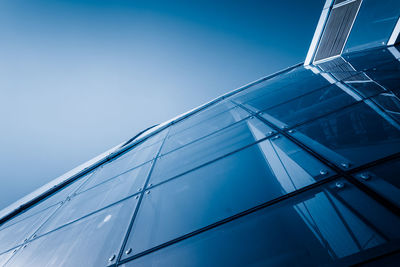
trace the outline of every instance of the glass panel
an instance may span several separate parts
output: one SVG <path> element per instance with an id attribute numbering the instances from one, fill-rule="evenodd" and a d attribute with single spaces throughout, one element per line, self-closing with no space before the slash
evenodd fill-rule
<path id="1" fill-rule="evenodd" d="M 67 226 L 43 236 L 35 239 L 28 243 L 26 247 L 19 250 L 15 256 L 10 260 L 7 266 L 105 266 L 109 263 L 114 263 L 116 256 L 111 262 L 112 255 L 117 255 L 121 245 L 137 201 L 136 199 L 132 198 L 127 200 Z"/>
<path id="2" fill-rule="evenodd" d="M 152 188 L 145 194 L 132 230 L 126 249 L 132 248 L 133 252 L 137 253 L 168 241 L 255 206 L 311 184 L 332 172 L 316 160 L 283 137 L 272 140 L 266 140 L 175 179 Z M 323 170 L 323 175 L 319 174 Z"/>
<path id="3" fill-rule="evenodd" d="M 49 196 L 43 200 L 21 213 L 7 221 L 0 226 L 0 230 L 27 218 L 51 206 L 61 202 L 65 200 L 68 196 L 72 195 L 92 174 L 91 172 L 85 176 L 77 180 L 71 184 Z"/>
<path id="4" fill-rule="evenodd" d="M 169 135 L 173 135 L 180 132 L 193 127 L 199 124 L 206 123 L 211 120 L 213 120 L 219 116 L 224 116 L 228 115 L 232 112 L 232 108 L 235 108 L 235 105 L 228 101 L 223 101 L 221 102 L 206 108 L 205 109 L 194 114 L 175 124 L 170 130 Z M 239 112 L 241 111 L 236 111 Z"/>
<path id="5" fill-rule="evenodd" d="M 394 203 L 400 206 L 400 159 L 396 159 L 371 168 L 361 172 L 355 175 L 356 178 L 367 186 L 390 200 Z"/>
<path id="6" fill-rule="evenodd" d="M 138 192 L 143 188 L 146 179 L 151 166 L 151 164 L 149 163 L 126 173 L 121 175 L 106 182 L 91 189 L 74 196 L 63 205 L 38 232 L 38 235 L 44 234 L 65 224 L 73 221 L 112 204 L 120 200 Z"/>
<path id="7" fill-rule="evenodd" d="M 11 257 L 15 252 L 13 251 L 15 250 L 11 250 L 8 252 L 4 253 L 0 255 L 0 266 L 4 266 L 4 265 Z"/>
<path id="8" fill-rule="evenodd" d="M 2 252 L 12 248 L 23 243 L 25 239 L 29 238 L 33 233 L 55 210 L 58 206 L 56 207 L 51 207 L 28 218 L 5 228 L 0 231 L 0 252 Z"/>
<path id="9" fill-rule="evenodd" d="M 217 158 L 225 155 L 252 143 L 272 133 L 272 129 L 254 117 L 249 119 L 242 121 L 195 142 L 167 154 L 163 155 L 157 159 L 150 181 L 154 184 L 158 183 L 181 174 Z"/>
<path id="10" fill-rule="evenodd" d="M 383 1 L 377 0 L 363 0 L 359 11 L 347 41 L 345 48 L 345 52 L 349 52 L 378 46 L 382 46 L 386 44 L 395 26 L 400 14 L 400 1 L 396 0 L 387 0 Z"/>
<path id="11" fill-rule="evenodd" d="M 149 162 L 142 165 L 120 175 L 119 176 L 108 179 L 105 180 L 105 176 L 98 176 L 94 175 L 92 179 L 91 179 L 81 187 L 78 191 L 79 193 L 89 189 L 105 182 L 119 183 L 118 186 L 126 186 L 125 189 L 130 191 L 136 189 L 143 188 L 144 183 L 147 177 L 149 169 L 152 163 L 153 162 Z"/>
<path id="12" fill-rule="evenodd" d="M 141 144 L 109 163 L 105 164 L 96 171 L 92 177 L 89 182 L 90 186 L 95 186 L 93 185 L 99 184 L 109 179 L 117 176 L 132 169 L 152 160 L 156 155 L 160 148 L 162 140 L 146 147 L 146 143 Z M 89 188 L 86 185 L 85 188 Z M 165 134 L 162 135 L 165 137 Z"/>
<path id="13" fill-rule="evenodd" d="M 346 169 L 370 162 L 388 155 L 399 152 L 400 144 L 400 136 L 399 125 L 393 120 L 370 102 L 366 103 L 363 102 L 299 127 L 294 131 L 293 136 L 342 168 Z"/>
<path id="14" fill-rule="evenodd" d="M 279 127 L 290 127 L 295 125 L 315 118 L 353 103 L 356 102 L 354 98 L 349 95 L 337 86 L 333 85 L 319 90 L 317 90 L 287 102 L 283 104 L 263 111 L 262 116 Z"/>
<path id="15" fill-rule="evenodd" d="M 364 81 L 366 82 L 362 82 L 348 83 L 348 85 L 364 97 L 368 97 L 379 94 L 379 93 L 387 91 L 385 89 L 378 84 L 372 81 Z"/>
<path id="16" fill-rule="evenodd" d="M 249 116 L 249 114 L 239 107 L 235 107 L 227 111 L 220 113 L 209 119 L 196 124 L 191 127 L 182 126 L 182 124 L 186 124 L 186 122 L 192 125 L 193 121 L 187 121 L 185 120 L 180 124 L 175 125 L 171 127 L 171 132 L 174 132 L 175 134 L 168 136 L 163 146 L 162 151 L 163 154 L 167 153 L 175 149 L 190 143 L 200 138 L 204 137 L 213 133 L 217 131 L 225 128 Z M 181 130 L 180 131 L 173 129 L 178 126 Z M 181 128 L 186 127 L 185 130 Z"/>
<path id="17" fill-rule="evenodd" d="M 126 263 L 124 267 L 143 266 L 319 266 L 331 263 L 338 263 L 350 255 L 358 254 L 362 261 L 377 254 L 372 254 L 373 248 L 389 244 L 400 236 L 399 218 L 387 211 L 359 190 L 344 181 L 338 181 L 345 186 L 338 189 L 334 183 L 320 187 L 232 221 Z M 384 253 L 384 249 L 376 253 Z"/>
<path id="18" fill-rule="evenodd" d="M 329 85 L 329 82 L 319 75 L 315 74 L 310 70 L 304 69 L 304 67 L 298 67 L 298 68 L 283 74 L 277 76 L 273 78 L 249 88 L 234 96 L 233 100 L 238 103 L 243 104 L 248 108 L 256 112 L 275 106 L 293 99 L 302 95 Z"/>
<path id="19" fill-rule="evenodd" d="M 386 92 L 388 93 L 383 93 L 378 95 L 373 98 L 374 102 L 378 104 L 382 109 L 394 119 L 398 122 L 400 122 L 400 98 L 393 93 L 391 92 Z"/>
<path id="20" fill-rule="evenodd" d="M 398 54 L 398 47 L 390 47 L 390 50 L 383 48 L 369 50 L 361 52 L 353 53 L 344 56 L 352 65 L 356 69 L 359 71 L 362 71 L 386 90 L 397 90 L 400 83 L 400 62 L 392 54 Z M 390 52 L 394 50 L 394 53 Z"/>

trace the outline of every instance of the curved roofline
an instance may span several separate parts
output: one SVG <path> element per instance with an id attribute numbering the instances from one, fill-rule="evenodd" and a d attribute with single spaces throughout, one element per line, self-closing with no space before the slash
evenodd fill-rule
<path id="1" fill-rule="evenodd" d="M 303 65 L 303 62 L 297 64 L 254 81 L 240 87 L 224 94 L 206 103 L 179 115 L 163 123 L 152 126 L 140 132 L 130 139 L 110 149 L 49 182 L 36 190 L 13 203 L 0 211 L 0 224 L 6 221 L 52 194 L 103 164 L 117 157 L 124 152 L 128 150 L 152 136 L 174 124 L 202 110 L 246 89 L 257 84 L 299 67 Z"/>

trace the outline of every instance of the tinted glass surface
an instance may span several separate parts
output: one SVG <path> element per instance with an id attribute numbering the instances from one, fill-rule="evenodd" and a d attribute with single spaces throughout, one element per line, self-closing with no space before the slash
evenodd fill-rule
<path id="1" fill-rule="evenodd" d="M 157 139 L 162 139 L 150 145 L 147 145 L 147 143 L 140 144 L 118 158 L 114 160 L 109 163 L 105 164 L 96 171 L 90 181 L 91 186 L 101 183 L 108 179 L 112 178 L 121 174 L 131 169 L 139 166 L 142 164 L 152 160 L 156 155 L 160 148 L 162 141 L 166 134 L 162 134 L 164 135 L 157 136 Z"/>
<path id="2" fill-rule="evenodd" d="M 345 187 L 337 188 L 335 182 L 266 208 L 189 238 L 167 247 L 129 262 L 122 266 L 238 266 L 318 266 L 329 263 L 337 263 L 353 254 L 359 254 L 361 258 L 366 259 L 373 248 L 392 243 L 398 240 L 400 234 L 398 226 L 400 222 L 398 218 L 347 182 L 340 181 Z"/>
<path id="3" fill-rule="evenodd" d="M 74 196 L 63 205 L 39 231 L 38 235 L 45 233 L 72 221 L 73 221 L 114 203 L 120 200 L 138 192 L 143 188 L 145 180 L 149 171 L 151 164 L 149 163 L 139 168 L 133 170 L 110 180 L 89 190 L 83 192 Z"/>
<path id="4" fill-rule="evenodd" d="M 92 215 L 60 229 L 38 238 L 28 243 L 26 247 L 18 251 L 16 255 L 10 260 L 6 266 L 105 266 L 109 263 L 109 259 L 113 254 L 118 253 L 130 219 L 137 201 L 133 198 Z"/>
<path id="5" fill-rule="evenodd" d="M 329 173 L 328 169 L 292 143 L 282 137 L 274 140 L 266 140 L 187 174 L 152 188 L 145 194 L 127 244 L 126 249 L 132 248 L 134 253 L 140 252 L 203 227 L 220 220 L 313 183 L 317 180 L 321 179 L 320 170 L 324 170 Z"/>
<path id="6" fill-rule="evenodd" d="M 14 253 L 13 251 L 15 250 L 11 250 L 11 251 L 4 253 L 0 255 L 0 266 L 3 266 L 9 259 Z"/>
<path id="7" fill-rule="evenodd" d="M 171 126 L 171 132 L 175 134 L 169 134 L 164 144 L 162 149 L 162 153 L 164 154 L 182 146 L 190 143 L 200 138 L 204 137 L 217 131 L 225 128 L 251 115 L 242 109 L 238 107 L 234 107 L 224 112 L 219 113 L 212 117 L 193 125 L 193 121 L 190 121 L 190 117 L 187 121 L 185 120 L 178 124 Z M 183 124 L 186 123 L 192 125 L 190 128 Z"/>
<path id="8" fill-rule="evenodd" d="M 264 110 L 271 107 L 291 100 L 302 95 L 329 85 L 329 83 L 322 76 L 315 74 L 310 70 L 304 69 L 304 67 L 300 67 L 249 88 L 231 98 L 233 101 L 241 104 L 255 112 Z"/>
<path id="9" fill-rule="evenodd" d="M 397 124 L 381 111 L 369 103 L 367 104 L 363 102 L 342 110 L 317 120 L 306 124 L 296 129 L 293 136 L 342 168 L 346 169 L 378 159 L 400 151 L 400 132 Z"/>
<path id="10" fill-rule="evenodd" d="M 150 180 L 151 183 L 156 184 L 172 177 L 174 177 L 199 166 L 241 148 L 267 136 L 272 133 L 272 129 L 254 117 L 240 122 L 206 137 L 181 148 L 161 156 L 157 160 L 152 174 Z"/>
<path id="11" fill-rule="evenodd" d="M 394 203 L 400 206 L 400 159 L 396 159 L 365 170 L 356 174 L 355 177 L 364 184 L 372 189 L 390 200 Z"/>
<path id="12" fill-rule="evenodd" d="M 279 127 L 290 127 L 303 122 L 310 120 L 348 105 L 356 102 L 354 98 L 335 85 L 331 85 L 331 86 L 318 90 L 312 92 L 266 110 L 262 111 L 262 116 Z"/>
<path id="13" fill-rule="evenodd" d="M 219 115 L 220 116 L 226 116 L 225 112 L 229 114 L 233 110 L 230 110 L 236 106 L 229 101 L 221 101 L 221 102 L 210 106 L 188 117 L 181 121 L 176 123 L 173 127 L 170 128 L 169 135 L 173 135 L 177 133 L 193 127 L 200 124 L 205 123 L 204 125 L 207 125 L 208 121 L 217 119 Z"/>
<path id="14" fill-rule="evenodd" d="M 55 211 L 56 207 L 51 207 L 47 209 L 14 224 L 1 230 L 0 233 L 0 253 L 12 248 L 23 243 L 25 239 L 29 238 L 38 227 Z"/>
<path id="15" fill-rule="evenodd" d="M 361 6 L 346 44 L 345 49 L 346 52 L 350 52 L 356 50 L 364 49 L 377 46 L 381 46 L 387 43 L 394 28 L 400 14 L 400 2 L 396 0 L 387 0 L 383 1 L 377 0 L 363 0 Z"/>
<path id="16" fill-rule="evenodd" d="M 0 226 L 0 230 L 6 227 L 31 216 L 49 207 L 59 203 L 65 200 L 66 198 L 74 193 L 92 174 L 91 173 L 79 179 L 71 184 L 60 190 L 47 197 L 38 203 L 34 205 L 25 211 L 21 213 L 9 220 L 4 223 Z"/>

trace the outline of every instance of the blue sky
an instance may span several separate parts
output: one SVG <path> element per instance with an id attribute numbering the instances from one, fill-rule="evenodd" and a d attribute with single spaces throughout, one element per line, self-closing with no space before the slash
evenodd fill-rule
<path id="1" fill-rule="evenodd" d="M 216 1 L 176 1 L 68 0 L 2 0 L 0 4 L 0 85 L 1 146 L 0 165 L 1 170 L 0 205 L 1 209 L 69 170 L 131 137 L 144 128 L 164 121 L 244 84 L 300 62 L 304 59 L 325 0 L 291 1 Z"/>

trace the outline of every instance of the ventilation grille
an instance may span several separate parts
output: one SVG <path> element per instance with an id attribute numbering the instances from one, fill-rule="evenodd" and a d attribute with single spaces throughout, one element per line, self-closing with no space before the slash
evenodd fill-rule
<path id="1" fill-rule="evenodd" d="M 362 0 L 357 0 L 332 9 L 331 13 L 329 17 L 315 57 L 315 61 L 321 60 L 327 58 L 341 54 L 354 21 L 358 10 Z"/>

